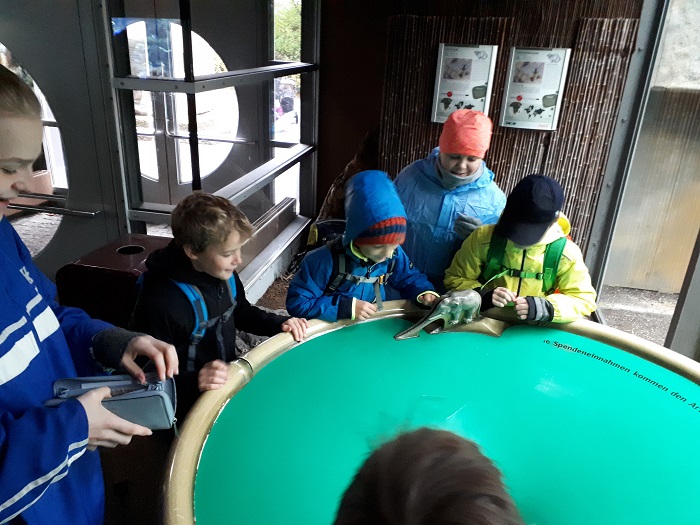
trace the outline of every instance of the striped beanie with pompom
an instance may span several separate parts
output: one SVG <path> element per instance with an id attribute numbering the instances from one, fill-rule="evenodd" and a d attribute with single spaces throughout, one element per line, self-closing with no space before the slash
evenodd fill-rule
<path id="1" fill-rule="evenodd" d="M 368 170 L 356 174 L 349 181 L 346 189 L 345 204 L 346 226 L 343 241 L 344 245 L 348 245 L 351 241 L 356 245 L 402 244 L 405 240 L 407 228 L 406 214 L 393 182 L 385 172 L 377 170 Z"/>

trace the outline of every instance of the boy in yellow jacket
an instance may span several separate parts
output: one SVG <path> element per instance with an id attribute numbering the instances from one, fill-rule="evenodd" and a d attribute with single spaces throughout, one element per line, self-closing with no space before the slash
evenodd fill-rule
<path id="1" fill-rule="evenodd" d="M 512 304 L 519 318 L 536 321 L 571 322 L 589 314 L 595 310 L 596 294 L 581 252 L 577 245 L 566 237 L 570 229 L 568 219 L 561 213 L 564 197 L 562 188 L 556 180 L 543 175 L 529 175 L 519 182 L 508 197 L 505 208 L 497 224 L 479 227 L 466 239 L 446 272 L 444 283 L 448 290 L 462 290 L 475 289 L 482 294 L 482 311 L 494 306 L 502 308 Z"/>

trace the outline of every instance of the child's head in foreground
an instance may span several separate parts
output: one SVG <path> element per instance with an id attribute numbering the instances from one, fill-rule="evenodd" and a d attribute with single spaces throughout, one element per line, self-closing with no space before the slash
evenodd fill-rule
<path id="1" fill-rule="evenodd" d="M 487 457 L 482 454 L 476 444 L 448 431 L 422 428 L 415 431 L 403 434 L 375 450 L 360 468 L 351 484 L 343 495 L 334 525 L 523 525 L 520 516 L 502 481 L 501 473 Z"/>
<path id="2" fill-rule="evenodd" d="M 406 234 L 406 217 L 404 209 L 395 187 L 385 172 L 374 170 L 359 172 L 351 178 L 346 189 L 345 203 L 346 227 L 343 242 L 346 246 L 351 242 L 366 258 L 376 263 L 381 262 L 391 257 L 398 246 L 404 242 Z"/>
<path id="3" fill-rule="evenodd" d="M 182 248 L 195 269 L 222 280 L 228 280 L 241 261 L 241 246 L 252 236 L 254 228 L 241 210 L 225 198 L 198 191 L 181 200 L 173 211 L 171 222 L 172 230 L 175 243 Z"/>

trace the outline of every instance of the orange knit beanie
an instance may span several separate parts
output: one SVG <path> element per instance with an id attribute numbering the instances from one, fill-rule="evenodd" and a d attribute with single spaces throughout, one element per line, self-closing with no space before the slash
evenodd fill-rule
<path id="1" fill-rule="evenodd" d="M 489 148 L 493 126 L 491 120 L 483 112 L 467 109 L 454 111 L 444 124 L 439 141 L 439 148 L 442 153 L 473 156 L 483 158 Z"/>

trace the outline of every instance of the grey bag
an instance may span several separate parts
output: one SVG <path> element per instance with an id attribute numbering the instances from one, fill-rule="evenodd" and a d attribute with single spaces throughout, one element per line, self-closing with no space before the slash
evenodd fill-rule
<path id="1" fill-rule="evenodd" d="M 54 382 L 53 391 L 56 397 L 46 402 L 45 406 L 55 406 L 68 399 L 77 397 L 94 389 L 106 386 L 110 388 L 112 397 L 106 398 L 102 401 L 103 406 L 121 418 L 154 430 L 171 428 L 175 422 L 176 394 L 174 379 L 170 378 L 160 382 L 157 373 L 146 373 L 146 384 L 142 385 L 129 375 L 96 376 L 61 379 Z"/>

